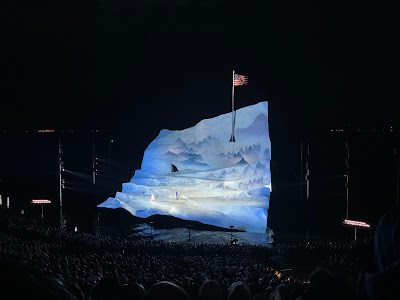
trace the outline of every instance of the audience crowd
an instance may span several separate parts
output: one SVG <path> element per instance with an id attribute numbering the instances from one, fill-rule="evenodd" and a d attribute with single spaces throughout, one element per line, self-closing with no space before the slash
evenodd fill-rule
<path id="1" fill-rule="evenodd" d="M 313 241 L 276 243 L 271 247 L 252 245 L 228 245 L 177 243 L 115 237 L 85 233 L 70 233 L 55 227 L 41 225 L 11 210 L 0 207 L 0 282 L 3 298 L 17 299 L 27 297 L 34 299 L 227 299 L 280 299 L 284 300 L 309 299 L 400 299 L 400 294 L 394 283 L 400 278 L 399 212 L 398 208 L 384 216 L 377 227 L 374 240 L 366 240 L 355 242 L 337 242 Z"/>

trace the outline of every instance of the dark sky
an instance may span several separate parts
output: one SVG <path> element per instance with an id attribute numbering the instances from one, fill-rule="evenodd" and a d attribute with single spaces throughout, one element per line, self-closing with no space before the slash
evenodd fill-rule
<path id="1" fill-rule="evenodd" d="M 339 126 L 344 123 L 376 124 L 391 123 L 398 124 L 398 59 L 399 27 L 391 9 L 380 4 L 355 4 L 319 1 L 121 1 L 10 1 L 1 9 L 2 29 L 2 60 L 4 78 L 1 83 L 1 128 L 106 128 L 145 132 L 142 128 L 151 128 L 157 133 L 161 128 L 180 129 L 193 125 L 200 120 L 230 111 L 232 69 L 249 77 L 249 85 L 237 89 L 236 106 L 241 107 L 265 100 L 270 100 L 270 127 L 314 127 Z"/>

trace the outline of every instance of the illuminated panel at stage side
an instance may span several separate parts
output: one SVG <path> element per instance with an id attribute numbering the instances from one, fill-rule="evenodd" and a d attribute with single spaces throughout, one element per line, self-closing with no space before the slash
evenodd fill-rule
<path id="1" fill-rule="evenodd" d="M 237 110 L 235 129 L 236 143 L 229 142 L 232 128 L 232 114 L 228 113 L 213 118 L 202 120 L 193 127 L 182 130 L 162 130 L 145 151 L 140 171 L 136 170 L 130 182 L 122 184 L 122 192 L 117 192 L 115 198 L 109 198 L 97 207 L 114 208 L 124 208 L 135 216 L 145 218 L 155 214 L 169 215 L 229 229 L 232 224 L 235 228 L 251 232 L 265 232 L 267 221 L 271 184 L 270 162 L 271 156 L 271 146 L 268 125 L 268 102 L 260 103 Z"/>

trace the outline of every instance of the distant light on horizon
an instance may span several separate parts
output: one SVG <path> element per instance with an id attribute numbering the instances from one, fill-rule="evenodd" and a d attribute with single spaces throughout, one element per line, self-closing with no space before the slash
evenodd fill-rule
<path id="1" fill-rule="evenodd" d="M 364 128 L 346 129 L 347 130 L 345 131 L 363 132 L 400 132 L 400 129 L 395 129 L 391 126 L 390 128 Z M 331 129 L 328 131 L 333 132 L 344 132 L 345 130 L 343 129 Z"/>

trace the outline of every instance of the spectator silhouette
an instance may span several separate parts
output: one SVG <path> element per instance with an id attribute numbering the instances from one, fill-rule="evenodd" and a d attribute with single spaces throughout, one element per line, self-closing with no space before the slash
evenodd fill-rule
<path id="1" fill-rule="evenodd" d="M 376 269 L 376 273 L 361 273 L 359 281 L 359 299 L 369 299 L 373 300 L 377 299 L 381 300 L 392 299 L 400 299 L 400 291 L 398 287 L 398 283 L 400 279 L 400 207 L 396 206 L 393 210 L 383 216 L 380 221 L 375 231 L 374 248 L 374 253 Z"/>
<path id="2" fill-rule="evenodd" d="M 134 300 L 138 300 L 143 299 L 144 295 L 144 291 L 143 287 L 135 283 L 133 284 L 126 284 L 121 287 L 118 292 L 116 298 L 116 300 L 129 300 L 127 299 Z"/>
<path id="3" fill-rule="evenodd" d="M 161 281 L 151 286 L 147 293 L 145 295 L 145 299 L 148 300 L 161 300 L 166 299 L 183 300 L 187 300 L 191 299 L 189 295 L 182 288 L 175 284 L 167 281 Z"/>
<path id="4" fill-rule="evenodd" d="M 0 287 L 2 295 L 1 299 L 39 299 L 48 300 L 52 299 L 73 300 L 77 300 L 77 298 L 67 290 L 59 280 L 52 278 L 45 277 L 38 269 L 25 265 L 15 261 L 0 262 Z"/>
<path id="5" fill-rule="evenodd" d="M 250 300 L 251 298 L 251 292 L 249 288 L 244 282 L 238 281 L 232 284 L 229 289 L 229 292 L 227 300 Z"/>
<path id="6" fill-rule="evenodd" d="M 112 299 L 116 296 L 118 289 L 119 291 L 120 286 L 119 282 L 115 279 L 110 277 L 104 277 L 97 283 L 96 284 L 93 288 L 90 295 L 90 300 L 105 300 Z"/>
<path id="7" fill-rule="evenodd" d="M 306 300 L 315 300 L 319 299 L 334 300 L 339 299 L 343 300 L 348 299 L 354 299 L 355 297 L 353 290 L 351 285 L 346 282 L 343 278 L 324 268 L 318 268 L 312 272 L 309 277 L 310 279 L 310 283 L 305 291 L 304 298 Z"/>
<path id="8" fill-rule="evenodd" d="M 290 290 L 288 285 L 284 284 L 281 284 L 277 286 L 271 294 L 270 297 L 270 299 L 275 300 L 290 300 L 291 298 Z"/>
<path id="9" fill-rule="evenodd" d="M 199 292 L 201 300 L 221 300 L 222 298 L 222 290 L 220 286 L 216 281 L 212 280 L 206 280 L 202 285 Z"/>

